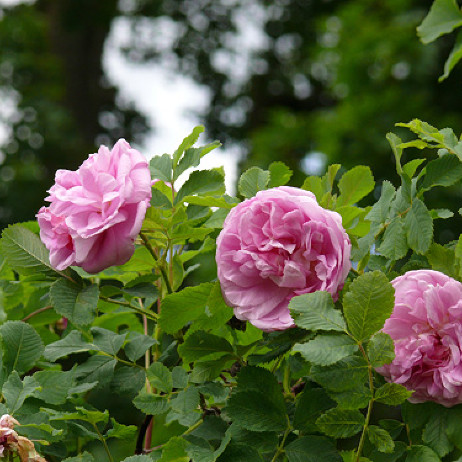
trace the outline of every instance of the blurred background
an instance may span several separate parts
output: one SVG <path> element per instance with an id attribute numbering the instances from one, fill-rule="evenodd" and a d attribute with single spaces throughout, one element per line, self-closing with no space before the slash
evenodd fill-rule
<path id="1" fill-rule="evenodd" d="M 426 47 L 419 42 L 415 30 L 431 6 L 431 0 L 47 0 L 26 1 L 0 0 L 0 228 L 14 222 L 33 219 L 54 179 L 56 168 L 74 169 L 101 144 L 111 145 L 122 136 L 148 156 L 171 152 L 196 124 L 204 123 L 208 139 L 219 139 L 224 145 L 220 154 L 211 154 L 211 165 L 225 165 L 229 193 L 234 193 L 238 172 L 252 164 L 265 168 L 273 161 L 282 160 L 295 171 L 292 184 L 300 186 L 305 175 L 323 173 L 327 163 L 340 163 L 347 168 L 359 163 L 371 166 L 377 181 L 394 176 L 394 163 L 385 135 L 397 123 L 418 117 L 438 127 L 451 126 L 457 134 L 462 130 L 461 89 L 462 66 L 456 67 L 446 81 L 437 83 L 454 40 L 450 35 Z M 456 187 L 445 197 L 431 197 L 434 207 L 443 203 L 454 212 L 460 207 L 461 191 Z M 438 230 L 445 242 L 455 237 L 450 228 Z"/>

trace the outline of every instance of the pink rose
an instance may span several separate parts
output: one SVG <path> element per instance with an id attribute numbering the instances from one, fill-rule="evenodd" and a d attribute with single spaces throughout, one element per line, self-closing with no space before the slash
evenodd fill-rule
<path id="1" fill-rule="evenodd" d="M 248 320 L 257 327 L 265 331 L 283 330 L 294 326 L 288 307 L 289 300 L 294 296 L 320 290 L 330 292 L 335 299 L 351 267 L 349 259 L 351 247 L 349 238 L 343 229 L 340 214 L 320 208 L 313 193 L 296 188 L 284 186 L 260 192 L 254 197 L 239 204 L 229 213 L 217 241 L 216 259 L 218 267 L 218 275 L 225 300 L 234 310 L 236 317 L 242 320 Z"/>
<path id="2" fill-rule="evenodd" d="M 462 338 L 462 284 L 440 272 L 428 270 L 418 270 L 408 272 L 392 281 L 395 291 L 395 305 L 392 315 L 385 323 L 383 331 L 391 336 L 395 344 L 395 358 L 391 364 L 382 367 L 377 370 L 390 382 L 400 383 L 414 392 L 409 401 L 416 403 L 427 401 L 433 401 L 449 407 L 462 402 L 462 364 L 461 360 Z"/>
<path id="3" fill-rule="evenodd" d="M 151 196 L 151 179 L 147 160 L 136 150 L 131 148 L 125 140 L 120 139 L 111 150 L 104 146 L 100 147 L 97 154 L 92 154 L 83 163 L 77 171 L 61 170 L 56 171 L 55 183 L 49 191 L 50 195 L 45 199 L 52 204 L 48 207 L 42 207 L 37 215 L 41 230 L 40 237 L 50 252 L 50 262 L 57 270 L 62 270 L 71 265 L 81 266 L 88 273 L 96 273 L 110 266 L 124 264 L 134 253 L 134 241 L 141 228 Z"/>

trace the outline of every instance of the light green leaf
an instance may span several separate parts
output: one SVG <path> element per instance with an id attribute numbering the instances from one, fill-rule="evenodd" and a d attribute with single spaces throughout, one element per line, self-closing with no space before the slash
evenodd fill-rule
<path id="1" fill-rule="evenodd" d="M 405 226 L 407 233 L 408 246 L 420 254 L 424 254 L 429 250 L 433 235 L 433 222 L 430 214 L 424 203 L 419 199 L 413 199 L 412 207 L 407 214 L 405 220 Z"/>
<path id="2" fill-rule="evenodd" d="M 342 459 L 333 442 L 325 437 L 309 435 L 297 439 L 286 446 L 285 451 L 289 462 L 341 462 Z"/>
<path id="3" fill-rule="evenodd" d="M 150 161 L 150 167 L 151 175 L 153 179 L 158 179 L 162 181 L 172 183 L 172 160 L 171 156 L 167 154 L 163 154 L 162 156 L 154 156 Z"/>
<path id="4" fill-rule="evenodd" d="M 256 167 L 252 167 L 244 172 L 241 176 L 239 180 L 238 186 L 238 190 L 241 195 L 247 198 L 255 196 L 258 191 L 266 189 L 268 185 L 270 178 L 270 172 Z"/>
<path id="5" fill-rule="evenodd" d="M 462 25 L 462 14 L 456 0 L 435 0 L 429 12 L 422 22 L 417 28 L 418 35 L 423 43 L 427 44 L 433 41 L 440 36 L 451 32 L 456 28 Z"/>
<path id="6" fill-rule="evenodd" d="M 428 163 L 426 167 L 426 173 L 421 188 L 424 190 L 428 190 L 435 186 L 443 186 L 445 187 L 450 186 L 462 179 L 462 163 L 457 156 L 450 154 L 446 154 Z"/>
<path id="7" fill-rule="evenodd" d="M 177 204 L 183 202 L 185 197 L 193 195 L 213 195 L 222 194 L 225 192 L 224 179 L 224 172 L 220 169 L 212 169 L 210 170 L 197 170 L 192 172 L 188 179 L 180 189 L 175 199 L 174 204 Z"/>
<path id="8" fill-rule="evenodd" d="M 9 414 L 13 414 L 21 408 L 26 398 L 33 395 L 35 391 L 39 389 L 40 387 L 39 383 L 31 376 L 26 376 L 22 382 L 17 372 L 13 371 L 8 378 L 8 379 L 3 386 L 2 391 Z"/>
<path id="9" fill-rule="evenodd" d="M 375 184 L 372 173 L 369 167 L 365 166 L 356 166 L 344 174 L 341 178 L 338 184 L 340 194 L 337 201 L 338 206 L 348 205 L 352 205 L 356 203 L 371 192 L 374 188 Z"/>
<path id="10" fill-rule="evenodd" d="M 399 405 L 412 395 L 412 391 L 407 390 L 404 386 L 396 383 L 386 383 L 376 390 L 374 398 L 377 402 L 394 406 Z"/>
<path id="11" fill-rule="evenodd" d="M 344 314 L 347 321 L 350 332 L 358 341 L 362 341 L 366 340 L 383 327 L 385 320 L 389 318 L 394 308 L 394 290 L 387 278 L 382 272 L 378 271 L 362 274 L 350 285 L 349 290 L 344 296 Z"/>
<path id="12" fill-rule="evenodd" d="M 292 176 L 293 172 L 287 165 L 280 161 L 275 161 L 277 162 L 272 162 L 269 166 L 270 177 L 268 187 L 271 188 L 286 185 L 289 181 Z"/>
<path id="13" fill-rule="evenodd" d="M 297 296 L 292 298 L 289 303 L 289 308 L 293 318 L 297 326 L 310 330 L 341 331 L 346 331 L 346 325 L 344 320 L 340 311 L 336 310 L 333 303 L 331 294 L 327 292 L 320 291 L 312 293 Z"/>
<path id="14" fill-rule="evenodd" d="M 200 134 L 204 132 L 204 126 L 200 125 L 193 128 L 192 133 L 185 137 L 180 145 L 175 151 L 173 155 L 173 166 L 177 166 L 178 162 L 185 151 L 193 146 L 197 141 L 200 135 Z"/>
<path id="15" fill-rule="evenodd" d="M 418 167 L 424 162 L 425 162 L 425 159 L 413 159 L 405 164 L 403 168 L 404 173 L 410 178 L 414 178 L 413 177 Z M 424 143 L 426 148 L 427 144 L 423 142 L 423 145 Z"/>
<path id="16" fill-rule="evenodd" d="M 321 178 L 317 176 L 310 176 L 305 179 L 301 189 L 312 192 L 316 197 L 318 203 L 320 203 L 326 191 L 324 187 L 323 182 Z"/>
<path id="17" fill-rule="evenodd" d="M 395 445 L 393 440 L 388 432 L 382 428 L 374 425 L 370 425 L 367 429 L 367 433 L 369 440 L 380 452 L 385 453 L 393 453 Z"/>
<path id="18" fill-rule="evenodd" d="M 234 207 L 238 202 L 229 196 L 224 197 L 222 196 L 218 197 L 212 196 L 189 196 L 184 197 L 183 201 L 190 204 L 209 207 L 218 207 L 226 209 L 230 209 Z"/>
<path id="19" fill-rule="evenodd" d="M 404 224 L 404 220 L 400 217 L 395 217 L 389 224 L 386 229 L 383 238 L 383 240 L 379 248 L 377 249 L 380 254 L 391 260 L 398 260 L 404 257 L 408 250 L 406 231 Z"/>
<path id="20" fill-rule="evenodd" d="M 427 252 L 426 256 L 433 270 L 442 272 L 452 277 L 457 278 L 459 277 L 458 270 L 458 265 L 456 265 L 455 254 L 454 250 L 435 243 L 430 246 L 429 252 Z"/>
<path id="21" fill-rule="evenodd" d="M 383 366 L 383 365 L 391 363 L 395 357 L 394 346 L 392 338 L 387 334 L 383 332 L 379 332 L 374 334 L 370 340 L 367 347 L 367 353 L 369 360 L 374 368 Z"/>
<path id="22" fill-rule="evenodd" d="M 0 334 L 3 340 L 3 362 L 8 373 L 14 370 L 21 374 L 30 370 L 41 356 L 44 351 L 44 345 L 39 335 L 31 325 L 20 321 L 8 321 L 0 327 Z"/>
<path id="23" fill-rule="evenodd" d="M 52 284 L 50 291 L 50 299 L 53 307 L 57 313 L 67 318 L 75 325 L 80 326 L 91 324 L 95 317 L 99 294 L 99 287 L 95 284 L 81 287 L 65 279 L 59 279 Z"/>
<path id="24" fill-rule="evenodd" d="M 402 142 L 402 141 L 397 135 L 391 132 L 390 132 L 386 134 L 386 137 L 392 149 L 395 158 L 397 174 L 402 175 L 401 158 L 403 149 L 399 146 Z"/>
<path id="25" fill-rule="evenodd" d="M 183 344 L 179 346 L 178 351 L 184 362 L 187 363 L 193 362 L 197 360 L 208 359 L 212 359 L 226 354 L 233 353 L 233 347 L 227 340 L 222 337 L 200 331 L 197 331 L 188 336 Z"/>
<path id="26" fill-rule="evenodd" d="M 330 365 L 358 351 L 358 346 L 351 338 L 346 335 L 324 334 L 326 335 L 319 335 L 314 339 L 304 344 L 296 344 L 293 349 L 294 352 L 300 352 L 305 359 L 313 364 L 324 366 Z"/>
<path id="27" fill-rule="evenodd" d="M 367 219 L 373 222 L 380 223 L 385 223 L 389 217 L 391 205 L 396 193 L 396 191 L 394 187 L 389 181 L 385 180 L 382 184 L 381 194 L 380 199 L 376 202 L 372 208 L 366 216 L 366 220 Z"/>
<path id="28" fill-rule="evenodd" d="M 317 419 L 316 424 L 321 431 L 327 435 L 336 438 L 347 438 L 353 436 L 362 430 L 365 422 L 364 417 L 358 410 L 346 410 L 335 408 L 328 411 Z"/>
<path id="29" fill-rule="evenodd" d="M 170 294 L 165 297 L 162 304 L 162 310 L 159 319 L 159 324 L 162 330 L 169 334 L 175 333 L 188 323 L 204 313 L 208 298 L 214 285 L 213 283 L 204 283 L 193 287 L 187 287 L 179 292 Z"/>
<path id="30" fill-rule="evenodd" d="M 166 366 L 159 362 L 155 362 L 146 370 L 146 375 L 152 387 L 158 390 L 158 392 L 170 393 L 173 387 L 172 374 Z"/>
<path id="31" fill-rule="evenodd" d="M 462 33 L 459 32 L 454 46 L 444 65 L 444 74 L 439 77 L 438 81 L 441 82 L 447 78 L 454 67 L 458 63 L 462 57 Z"/>
<path id="32" fill-rule="evenodd" d="M 19 224 L 14 224 L 3 230 L 0 242 L 0 252 L 4 255 L 9 266 L 20 274 L 26 276 L 36 276 L 40 275 L 55 278 L 63 274 L 52 267 L 49 261 L 49 252 L 36 234 L 27 228 Z"/>
<path id="33" fill-rule="evenodd" d="M 111 417 L 112 429 L 108 430 L 105 436 L 107 438 L 111 438 L 124 439 L 133 440 L 138 429 L 135 425 L 128 425 L 128 426 L 120 424 Z"/>
<path id="34" fill-rule="evenodd" d="M 60 358 L 68 355 L 72 353 L 78 353 L 93 350 L 95 349 L 95 346 L 91 344 L 84 341 L 80 332 L 73 330 L 65 337 L 60 340 L 47 345 L 44 352 L 44 357 L 50 361 L 55 361 Z"/>

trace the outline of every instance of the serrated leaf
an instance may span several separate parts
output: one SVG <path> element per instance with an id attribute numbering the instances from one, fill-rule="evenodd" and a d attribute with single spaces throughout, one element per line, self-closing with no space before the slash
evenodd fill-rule
<path id="1" fill-rule="evenodd" d="M 268 186 L 270 188 L 286 185 L 289 181 L 292 176 L 293 172 L 287 165 L 280 161 L 276 161 L 271 163 L 268 168 L 270 175 Z"/>
<path id="2" fill-rule="evenodd" d="M 33 367 L 44 351 L 44 345 L 39 335 L 31 325 L 20 321 L 8 321 L 0 327 L 0 332 L 3 342 L 3 363 L 8 373 L 14 370 L 21 374 L 25 373 Z"/>
<path id="3" fill-rule="evenodd" d="M 433 235 L 433 222 L 430 214 L 424 203 L 419 199 L 414 199 L 412 206 L 405 218 L 405 226 L 407 234 L 408 246 L 420 254 L 424 254 L 429 250 Z"/>
<path id="4" fill-rule="evenodd" d="M 369 167 L 365 166 L 356 166 L 344 174 L 339 181 L 338 186 L 340 194 L 337 200 L 338 206 L 348 205 L 352 205 L 356 203 L 371 192 L 374 189 L 375 183 L 372 173 Z"/>
<path id="5" fill-rule="evenodd" d="M 447 154 L 429 162 L 426 167 L 426 173 L 421 186 L 422 190 L 428 190 L 435 186 L 442 186 L 447 187 L 454 184 L 462 179 L 462 163 L 457 156 L 451 154 Z"/>
<path id="6" fill-rule="evenodd" d="M 451 32 L 456 28 L 462 25 L 462 14 L 456 0 L 435 0 L 433 3 L 429 12 L 422 22 L 417 28 L 418 35 L 423 43 L 427 44 L 433 41 L 440 36 Z"/>
<path id="7" fill-rule="evenodd" d="M 407 236 L 404 221 L 401 217 L 395 217 L 389 224 L 386 229 L 383 238 L 383 240 L 379 248 L 377 249 L 380 254 L 391 260 L 398 260 L 404 257 L 408 251 Z"/>
<path id="8" fill-rule="evenodd" d="M 158 392 L 171 393 L 173 385 L 172 376 L 171 372 L 166 366 L 159 362 L 154 362 L 146 371 L 146 375 L 150 383 L 153 388 L 157 389 Z"/>
<path id="9" fill-rule="evenodd" d="M 56 312 L 64 317 L 68 318 L 71 322 L 77 326 L 82 326 L 91 324 L 95 318 L 99 295 L 99 287 L 95 284 L 81 287 L 65 279 L 59 279 L 53 283 L 50 289 L 50 298 L 51 304 Z"/>
<path id="10" fill-rule="evenodd" d="M 462 33 L 459 32 L 454 46 L 449 55 L 444 65 L 444 74 L 439 77 L 438 81 L 441 82 L 447 78 L 454 67 L 458 63 L 462 57 Z"/>
<path id="11" fill-rule="evenodd" d="M 26 376 L 22 382 L 17 372 L 13 371 L 9 376 L 7 381 L 3 385 L 2 391 L 9 414 L 13 414 L 21 408 L 26 398 L 33 395 L 36 390 L 40 388 L 39 384 L 32 376 Z"/>
<path id="12" fill-rule="evenodd" d="M 194 387 L 189 387 L 179 392 L 175 398 L 171 400 L 171 407 L 178 413 L 182 414 L 186 414 L 190 413 L 194 411 L 198 408 L 200 401 L 199 391 Z"/>
<path id="13" fill-rule="evenodd" d="M 270 172 L 256 167 L 251 167 L 242 174 L 239 180 L 238 186 L 238 190 L 241 195 L 247 198 L 255 196 L 258 191 L 266 189 L 268 185 L 270 178 Z"/>
<path id="14" fill-rule="evenodd" d="M 115 332 L 99 327 L 92 327 L 90 330 L 93 336 L 93 343 L 99 351 L 102 351 L 111 355 L 116 355 L 119 351 L 124 343 L 127 334 L 116 334 Z"/>
<path id="15" fill-rule="evenodd" d="M 385 180 L 382 184 L 381 195 L 378 201 L 374 204 L 372 208 L 366 216 L 366 220 L 367 219 L 373 222 L 380 223 L 386 222 L 389 216 L 390 212 L 391 204 L 395 196 L 396 192 L 395 188 L 389 181 Z"/>
<path id="16" fill-rule="evenodd" d="M 412 391 L 407 390 L 404 386 L 396 383 L 386 383 L 376 390 L 374 398 L 377 402 L 394 406 L 399 405 L 412 395 Z"/>
<path id="17" fill-rule="evenodd" d="M 129 340 L 124 349 L 125 353 L 130 360 L 134 362 L 143 356 L 148 349 L 156 343 L 155 339 L 149 336 L 134 332 L 130 332 L 129 336 Z"/>
<path id="18" fill-rule="evenodd" d="M 49 404 L 60 405 L 64 404 L 67 400 L 69 389 L 73 387 L 74 383 L 74 371 L 52 371 L 48 370 L 46 371 L 38 371 L 33 376 L 36 381 L 40 385 L 41 389 L 35 393 L 35 396 Z"/>
<path id="19" fill-rule="evenodd" d="M 187 287 L 179 292 L 173 293 L 166 296 L 162 303 L 162 309 L 159 318 L 159 325 L 163 331 L 169 334 L 175 333 L 188 323 L 198 317 L 204 312 L 209 295 L 214 285 L 213 283 L 204 283 L 193 287 Z"/>
<path id="20" fill-rule="evenodd" d="M 197 141 L 200 135 L 200 134 L 204 132 L 204 126 L 200 125 L 193 128 L 192 132 L 188 136 L 184 138 L 180 145 L 175 151 L 173 155 L 173 161 L 175 167 L 185 151 L 193 146 Z"/>
<path id="21" fill-rule="evenodd" d="M 92 455 L 86 451 L 77 456 L 64 459 L 63 462 L 95 462 L 95 461 Z"/>
<path id="22" fill-rule="evenodd" d="M 172 384 L 174 388 L 184 388 L 187 386 L 188 382 L 188 375 L 186 371 L 180 366 L 175 366 L 172 370 Z"/>
<path id="23" fill-rule="evenodd" d="M 150 163 L 150 167 L 151 175 L 153 179 L 158 179 L 165 182 L 171 183 L 172 179 L 172 160 L 171 156 L 167 154 L 163 154 L 162 156 L 155 156 L 151 158 Z"/>
<path id="24" fill-rule="evenodd" d="M 441 462 L 441 460 L 437 454 L 433 450 L 427 446 L 419 445 L 412 445 L 408 451 L 406 457 L 405 462 Z"/>
<path id="25" fill-rule="evenodd" d="M 382 428 L 374 425 L 370 425 L 367 430 L 367 434 L 370 442 L 382 453 L 392 453 L 394 449 L 395 445 L 393 440 L 388 432 Z"/>
<path id="26" fill-rule="evenodd" d="M 319 335 L 314 339 L 304 344 L 296 344 L 293 349 L 294 352 L 300 352 L 305 359 L 313 364 L 324 366 L 330 365 L 358 351 L 358 346 L 351 338 L 346 335 L 325 334 L 327 335 Z"/>
<path id="27" fill-rule="evenodd" d="M 174 202 L 174 205 L 183 202 L 185 197 L 193 195 L 206 195 L 208 194 L 213 195 L 225 193 L 224 179 L 224 175 L 222 171 L 218 169 L 213 169 L 211 170 L 197 170 L 192 172 L 188 179 L 179 190 Z"/>
<path id="28" fill-rule="evenodd" d="M 90 357 L 87 361 L 80 365 L 76 369 L 76 376 L 81 381 L 90 383 L 94 382 L 98 382 L 98 386 L 102 387 L 108 384 L 112 379 L 114 371 L 117 361 L 110 357 L 99 355 L 95 355 Z"/>
<path id="29" fill-rule="evenodd" d="M 323 388 L 312 388 L 307 385 L 302 394 L 297 398 L 293 424 L 295 429 L 303 431 L 317 430 L 315 424 L 316 419 L 326 410 L 335 406 L 335 402 L 329 397 Z"/>
<path id="30" fill-rule="evenodd" d="M 418 167 L 424 162 L 425 162 L 425 159 L 413 159 L 405 164 L 403 168 L 404 173 L 410 178 L 414 178 L 413 177 Z M 426 143 L 423 143 L 426 145 L 423 147 L 427 147 Z"/>
<path id="31" fill-rule="evenodd" d="M 369 402 L 372 398 L 372 394 L 369 388 L 365 386 L 359 386 L 348 390 L 336 393 L 331 392 L 329 393 L 330 397 L 336 401 L 338 405 L 338 408 L 351 410 L 358 409 L 362 409 L 368 406 Z"/>
<path id="32" fill-rule="evenodd" d="M 362 341 L 366 340 L 383 327 L 385 320 L 389 318 L 394 308 L 394 290 L 387 278 L 381 271 L 374 271 L 362 275 L 355 279 L 344 296 L 344 314 L 347 321 L 350 332 L 358 341 Z"/>
<path id="33" fill-rule="evenodd" d="M 123 425 L 119 423 L 112 418 L 111 417 L 112 429 L 108 430 L 105 436 L 107 438 L 112 438 L 133 440 L 138 429 L 135 425 Z"/>
<path id="34" fill-rule="evenodd" d="M 426 425 L 422 434 L 422 440 L 436 452 L 441 458 L 447 455 L 454 447 L 452 443 L 449 440 L 446 434 L 446 425 L 447 421 L 446 416 L 447 412 L 441 412 L 432 417 Z"/>
<path id="35" fill-rule="evenodd" d="M 316 198 L 318 203 L 320 203 L 326 191 L 321 178 L 317 176 L 310 176 L 305 179 L 301 189 L 312 192 Z"/>
<path id="36" fill-rule="evenodd" d="M 3 230 L 0 242 L 0 251 L 5 257 L 8 264 L 12 269 L 25 276 L 33 275 L 40 275 L 55 278 L 63 274 L 52 267 L 49 261 L 49 252 L 41 241 L 39 237 L 27 228 L 19 224 L 14 224 Z"/>
<path id="37" fill-rule="evenodd" d="M 226 409 L 226 413 L 234 423 L 245 429 L 253 431 L 283 431 L 287 425 L 287 418 L 285 406 L 281 406 L 281 402 L 269 399 L 267 395 L 257 391 L 249 390 L 249 391 L 233 393 L 228 401 Z"/>
<path id="38" fill-rule="evenodd" d="M 395 357 L 394 344 L 392 338 L 387 334 L 383 332 L 378 332 L 372 336 L 368 344 L 367 349 L 367 353 L 369 360 L 371 364 L 374 368 L 383 366 L 383 365 L 391 363 Z"/>
<path id="39" fill-rule="evenodd" d="M 95 349 L 95 346 L 83 340 L 81 333 L 75 330 L 73 330 L 65 337 L 60 340 L 47 345 L 44 352 L 44 357 L 50 361 L 55 361 L 60 358 L 68 355 L 72 353 L 78 353 L 93 350 Z"/>
<path id="40" fill-rule="evenodd" d="M 333 442 L 325 437 L 320 436 L 308 435 L 297 439 L 289 444 L 285 448 L 285 453 L 289 461 L 290 462 L 341 462 L 342 459 Z"/>
<path id="41" fill-rule="evenodd" d="M 364 417 L 358 410 L 346 410 L 335 408 L 328 411 L 317 419 L 316 424 L 321 431 L 327 435 L 336 438 L 347 438 L 353 436 L 362 430 L 365 422 Z"/>
<path id="42" fill-rule="evenodd" d="M 289 303 L 289 309 L 296 325 L 305 329 L 317 331 L 317 330 L 334 331 L 346 331 L 346 325 L 341 313 L 334 308 L 331 294 L 321 291 L 301 295 L 292 298 Z"/>
<path id="43" fill-rule="evenodd" d="M 156 415 L 165 413 L 169 409 L 170 405 L 167 398 L 165 397 L 153 395 L 152 393 L 148 393 L 142 389 L 133 401 L 134 406 L 143 412 L 148 415 Z"/>
<path id="44" fill-rule="evenodd" d="M 197 331 L 188 336 L 183 344 L 179 346 L 178 351 L 184 362 L 187 363 L 193 362 L 200 359 L 212 359 L 211 356 L 215 358 L 223 355 L 233 353 L 233 347 L 227 340 L 222 337 L 211 334 L 201 331 Z"/>

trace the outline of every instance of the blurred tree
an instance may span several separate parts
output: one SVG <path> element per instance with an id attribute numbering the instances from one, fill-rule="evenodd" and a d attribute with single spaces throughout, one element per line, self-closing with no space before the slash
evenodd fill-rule
<path id="1" fill-rule="evenodd" d="M 117 89 L 108 83 L 102 68 L 102 55 L 105 42 L 113 19 L 118 12 L 116 0 L 102 0 L 95 2 L 88 0 L 40 0 L 31 5 L 21 5 L 3 9 L 0 24 L 0 93 L 4 102 L 12 107 L 4 117 L 9 130 L 6 142 L 0 152 L 2 160 L 0 171 L 0 228 L 11 222 L 32 219 L 46 196 L 46 191 L 53 183 L 55 171 L 59 168 L 75 169 L 89 153 L 94 152 L 96 145 L 102 142 L 110 143 L 122 136 L 137 142 L 146 128 L 145 119 L 128 105 L 122 106 L 116 104 Z"/>

